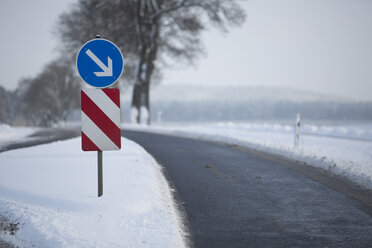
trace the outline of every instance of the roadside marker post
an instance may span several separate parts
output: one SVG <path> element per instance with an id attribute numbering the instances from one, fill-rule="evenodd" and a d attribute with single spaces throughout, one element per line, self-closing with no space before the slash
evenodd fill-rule
<path id="1" fill-rule="evenodd" d="M 121 132 L 120 125 L 121 121 L 120 100 L 120 93 L 119 89 L 111 89 L 105 88 L 114 84 L 122 74 L 124 63 L 122 54 L 115 44 L 110 41 L 103 39 L 94 39 L 84 44 L 78 53 L 76 63 L 80 77 L 88 84 L 94 87 L 93 89 L 85 89 L 81 90 L 81 105 L 82 127 L 81 135 L 82 139 L 82 151 L 97 151 L 98 197 L 103 196 L 103 151 L 114 150 L 121 150 Z"/>
<path id="2" fill-rule="evenodd" d="M 301 120 L 299 112 L 296 116 L 296 119 L 294 131 L 294 147 L 297 148 L 300 146 L 300 132 Z"/>
<path id="3" fill-rule="evenodd" d="M 85 89 L 81 91 L 81 106 L 82 128 L 82 151 L 97 151 L 120 150 L 121 146 L 121 136 L 120 124 L 121 120 L 120 111 L 120 93 L 118 89 Z"/>

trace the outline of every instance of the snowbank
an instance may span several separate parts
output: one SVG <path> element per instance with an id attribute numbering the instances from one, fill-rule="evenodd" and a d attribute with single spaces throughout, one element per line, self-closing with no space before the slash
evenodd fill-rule
<path id="1" fill-rule="evenodd" d="M 8 125 L 4 124 L 0 124 L 0 149 L 8 145 L 9 144 L 15 143 L 19 141 L 24 141 L 28 139 L 27 136 L 28 136 L 40 129 L 33 127 L 12 127 Z"/>
<path id="2" fill-rule="evenodd" d="M 372 189 L 372 141 L 371 139 L 372 125 L 347 125 L 343 126 L 339 125 L 335 126 L 327 125 L 306 125 L 302 128 L 301 145 L 298 149 L 294 149 L 294 139 L 293 126 L 284 124 L 252 123 L 210 123 L 208 124 L 185 124 L 181 125 L 173 124 L 153 126 L 147 128 L 133 125 L 125 125 L 124 127 L 128 129 L 164 133 L 215 141 L 244 146 L 252 149 L 259 150 L 286 157 L 306 163 L 313 166 L 320 167 L 335 174 L 344 176 L 355 182 L 368 188 Z"/>
<path id="3" fill-rule="evenodd" d="M 182 237 L 181 224 L 172 201 L 171 193 L 158 165 L 152 157 L 142 148 L 133 142 L 123 139 L 123 147 L 121 151 L 104 152 L 103 162 L 104 172 L 104 196 L 97 198 L 96 152 L 82 152 L 80 137 L 75 139 L 6 152 L 0 154 L 0 213 L 14 222 L 19 222 L 19 229 L 14 236 L 4 232 L 0 233 L 1 238 L 22 247 L 185 247 Z"/>

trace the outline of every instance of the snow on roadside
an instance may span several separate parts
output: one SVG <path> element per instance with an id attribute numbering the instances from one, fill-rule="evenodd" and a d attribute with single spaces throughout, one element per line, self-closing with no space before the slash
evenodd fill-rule
<path id="1" fill-rule="evenodd" d="M 26 137 L 28 136 L 40 129 L 33 127 L 12 127 L 8 125 L 4 124 L 0 124 L 0 149 L 8 145 L 9 144 L 15 143 L 22 140 L 23 141 L 28 138 Z"/>
<path id="2" fill-rule="evenodd" d="M 322 168 L 338 175 L 344 176 L 353 181 L 372 190 L 372 141 L 368 140 L 369 136 L 357 140 L 355 136 L 345 138 L 326 136 L 321 132 L 313 132 L 312 135 L 301 134 L 301 148 L 294 149 L 294 140 L 293 127 L 286 125 L 275 124 L 271 125 L 265 124 L 252 124 L 216 123 L 208 124 L 171 124 L 146 127 L 131 125 L 122 126 L 128 129 L 179 135 L 181 136 L 234 144 L 247 147 L 253 149 L 263 151 L 297 160 L 310 165 Z M 346 135 L 350 133 L 348 127 L 336 127 L 340 129 L 344 128 Z M 330 135 L 335 128 L 330 128 L 326 135 Z M 365 135 L 370 135 L 367 131 Z"/>
<path id="3" fill-rule="evenodd" d="M 19 222 L 19 229 L 14 236 L 4 233 L 0 233 L 0 238 L 22 247 L 185 247 L 182 235 L 181 222 L 172 201 L 172 197 L 166 181 L 161 173 L 161 169 L 154 159 L 141 147 L 133 142 L 122 138 L 123 150 L 103 153 L 104 181 L 104 196 L 97 198 L 96 152 L 82 152 L 80 137 L 71 140 L 58 142 L 0 153 L 0 213 L 14 222 Z"/>

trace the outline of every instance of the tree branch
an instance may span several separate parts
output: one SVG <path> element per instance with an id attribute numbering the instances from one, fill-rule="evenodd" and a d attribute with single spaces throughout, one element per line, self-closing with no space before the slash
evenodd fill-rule
<path id="1" fill-rule="evenodd" d="M 159 17 L 160 16 L 164 14 L 169 13 L 184 7 L 190 7 L 200 5 L 199 3 L 192 2 L 188 4 L 187 5 L 188 0 L 181 0 L 181 1 L 173 6 L 171 6 L 165 9 L 161 9 L 149 17 L 150 19 L 154 19 Z"/>

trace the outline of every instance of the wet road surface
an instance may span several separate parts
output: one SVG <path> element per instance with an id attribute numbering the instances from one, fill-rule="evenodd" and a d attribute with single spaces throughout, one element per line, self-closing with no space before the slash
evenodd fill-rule
<path id="1" fill-rule="evenodd" d="M 191 242 L 193 247 L 372 247 L 372 208 L 321 182 L 326 182 L 328 176 L 321 176 L 323 180 L 317 180 L 316 176 L 310 177 L 299 171 L 248 151 L 219 144 L 163 135 L 129 131 L 124 131 L 123 135 L 144 147 L 164 168 L 166 176 L 171 185 L 176 191 L 175 196 L 181 210 L 185 213 L 187 225 L 191 235 Z"/>

